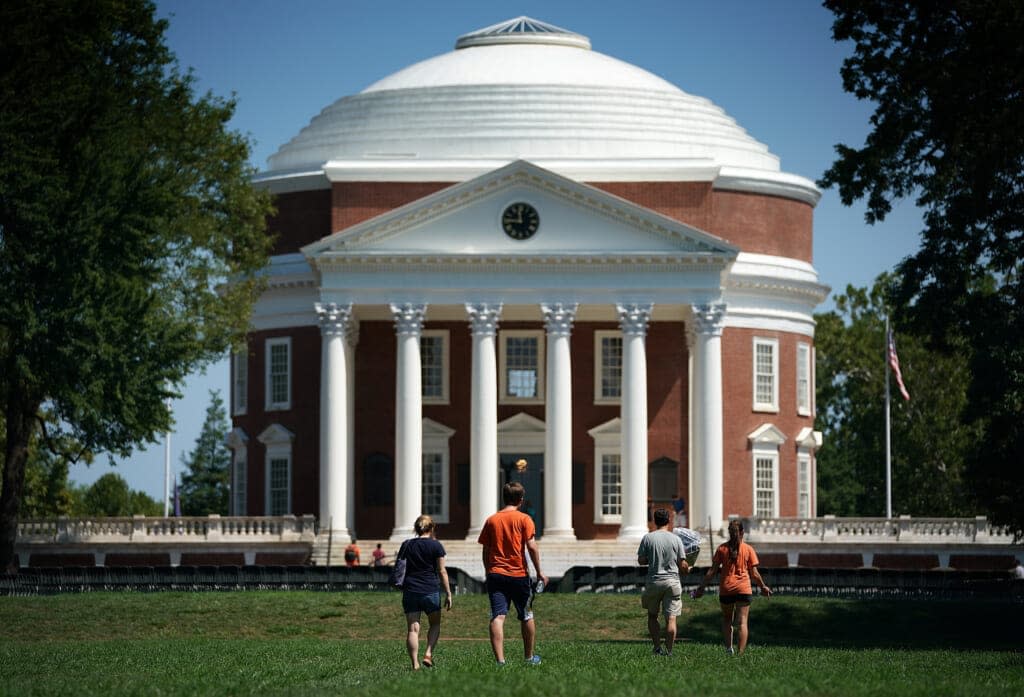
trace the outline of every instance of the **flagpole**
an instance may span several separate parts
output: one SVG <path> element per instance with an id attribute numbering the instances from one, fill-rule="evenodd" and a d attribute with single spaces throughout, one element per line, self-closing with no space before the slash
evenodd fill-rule
<path id="1" fill-rule="evenodd" d="M 170 463 L 171 458 L 170 455 L 170 427 L 165 433 L 164 470 L 164 518 L 169 517 L 170 511 L 170 474 L 171 470 Z M 168 398 L 167 402 L 168 410 L 170 410 L 170 401 Z"/>
<path id="2" fill-rule="evenodd" d="M 889 377 L 891 369 L 889 359 L 889 318 L 886 314 L 884 339 L 885 343 L 884 353 L 885 373 L 885 463 L 886 519 L 892 519 L 891 467 L 891 449 L 890 382 Z"/>

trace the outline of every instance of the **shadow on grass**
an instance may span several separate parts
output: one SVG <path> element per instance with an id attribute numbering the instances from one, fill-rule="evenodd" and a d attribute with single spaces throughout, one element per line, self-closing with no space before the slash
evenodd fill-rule
<path id="1" fill-rule="evenodd" d="M 1024 605 L 988 601 L 960 602 L 928 601 L 923 600 L 855 602 L 829 599 L 809 599 L 805 602 L 796 603 L 757 598 L 751 607 L 749 623 L 751 643 L 763 643 L 777 646 L 855 648 L 886 648 L 1021 651 L 1020 627 L 1024 621 Z M 721 643 L 720 615 L 716 602 L 714 614 L 703 608 L 682 620 L 679 636 L 684 640 L 712 643 Z"/>

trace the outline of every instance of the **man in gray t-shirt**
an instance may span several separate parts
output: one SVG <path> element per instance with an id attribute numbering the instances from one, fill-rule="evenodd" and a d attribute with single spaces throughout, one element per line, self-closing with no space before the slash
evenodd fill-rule
<path id="1" fill-rule="evenodd" d="M 670 512 L 663 508 L 657 508 L 653 514 L 656 530 L 648 533 L 642 539 L 637 553 L 639 566 L 648 565 L 646 584 L 642 596 L 642 607 L 648 611 L 648 629 L 653 642 L 655 655 L 671 655 L 677 631 L 676 617 L 680 616 L 682 607 L 680 573 L 689 573 L 690 568 L 685 558 L 685 553 L 681 539 L 669 530 Z M 661 630 L 658 615 L 660 609 L 665 618 L 665 649 L 661 645 Z"/>

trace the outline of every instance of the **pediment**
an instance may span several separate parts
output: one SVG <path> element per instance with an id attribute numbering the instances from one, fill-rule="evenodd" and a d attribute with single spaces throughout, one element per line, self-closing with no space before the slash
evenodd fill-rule
<path id="1" fill-rule="evenodd" d="M 524 412 L 520 412 L 496 424 L 499 433 L 534 434 L 544 434 L 546 430 L 546 426 L 545 422 Z"/>
<path id="2" fill-rule="evenodd" d="M 748 439 L 752 445 L 779 446 L 785 442 L 786 438 L 783 432 L 771 423 L 764 423 L 748 435 Z"/>
<path id="3" fill-rule="evenodd" d="M 269 446 L 290 444 L 294 439 L 294 434 L 279 424 L 275 423 L 267 427 L 257 438 L 263 444 Z"/>
<path id="4" fill-rule="evenodd" d="M 739 250 L 714 236 L 586 184 L 577 182 L 524 161 L 517 162 L 448 188 L 324 238 L 301 249 L 315 263 L 317 259 L 385 255 L 392 258 L 429 256 L 470 258 L 507 257 L 582 257 L 699 258 L 704 261 L 720 259 L 723 264 L 735 258 Z M 525 202 L 536 210 L 540 220 L 537 231 L 526 240 L 511 239 L 502 229 L 501 216 L 508 205 Z"/>

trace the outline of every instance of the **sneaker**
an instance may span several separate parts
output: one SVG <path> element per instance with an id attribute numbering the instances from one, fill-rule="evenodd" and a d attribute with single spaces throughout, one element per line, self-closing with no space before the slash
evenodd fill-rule
<path id="1" fill-rule="evenodd" d="M 534 654 L 534 655 L 526 659 L 526 663 L 529 665 L 538 665 L 542 663 L 541 658 L 538 654 Z"/>
<path id="2" fill-rule="evenodd" d="M 671 655 L 665 651 L 663 647 L 659 646 L 653 649 L 653 654 L 656 656 L 664 656 Z"/>
<path id="3" fill-rule="evenodd" d="M 725 652 L 728 655 L 734 655 L 734 649 L 731 647 L 730 647 L 726 649 Z"/>
<path id="4" fill-rule="evenodd" d="M 499 667 L 504 667 L 506 664 L 506 662 L 504 661 L 496 661 L 496 665 Z"/>

